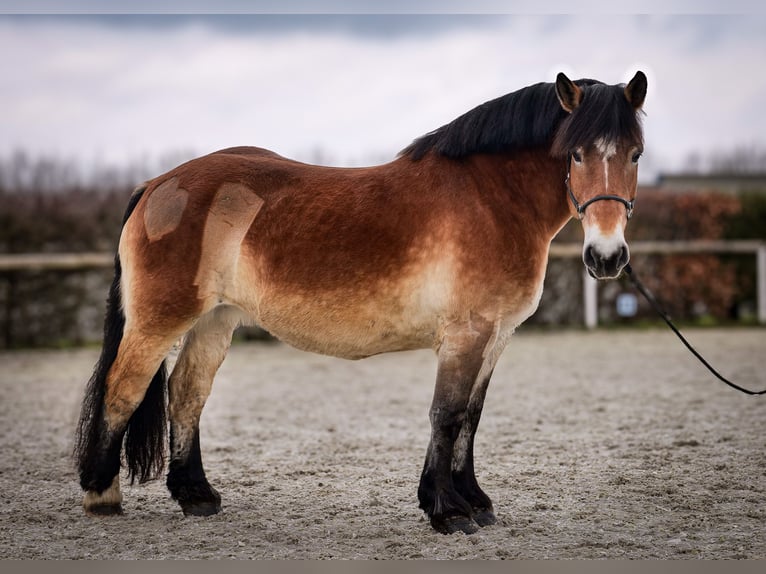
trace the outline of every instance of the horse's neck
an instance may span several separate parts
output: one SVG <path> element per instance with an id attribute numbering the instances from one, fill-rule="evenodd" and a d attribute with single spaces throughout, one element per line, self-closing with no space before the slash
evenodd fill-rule
<path id="1" fill-rule="evenodd" d="M 515 217 L 521 213 L 535 222 L 536 226 L 546 237 L 547 241 L 551 241 L 571 217 L 565 188 L 566 166 L 564 159 L 551 157 L 547 150 L 541 149 L 531 151 L 477 156 L 471 159 L 472 168 L 482 172 L 487 181 L 498 182 L 487 191 L 495 194 L 498 205 L 505 206 L 497 216 Z"/>

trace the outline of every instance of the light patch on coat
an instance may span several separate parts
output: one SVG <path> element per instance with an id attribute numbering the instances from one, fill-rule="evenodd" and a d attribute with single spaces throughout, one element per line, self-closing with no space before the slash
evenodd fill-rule
<path id="1" fill-rule="evenodd" d="M 178 177 L 172 177 L 150 192 L 144 210 L 144 225 L 147 237 L 151 241 L 156 241 L 173 232 L 180 224 L 188 199 L 188 193 L 185 189 L 178 187 Z"/>
<path id="2" fill-rule="evenodd" d="M 225 294 L 232 290 L 237 271 L 240 255 L 242 241 L 256 217 L 263 203 L 262 199 L 249 187 L 236 183 L 223 183 L 217 191 L 209 210 L 205 224 L 202 240 L 202 246 L 199 264 L 193 284 L 199 287 L 198 295 L 200 299 L 206 302 L 206 307 L 211 308 L 217 304 L 227 302 Z"/>
<path id="3" fill-rule="evenodd" d="M 441 257 L 437 257 L 427 262 L 407 280 L 403 288 L 405 293 L 408 288 L 412 288 L 411 305 L 409 310 L 412 314 L 413 323 L 424 323 L 435 314 L 444 314 L 450 307 L 453 296 L 455 277 L 455 266 L 453 258 L 447 253 L 443 253 Z"/>

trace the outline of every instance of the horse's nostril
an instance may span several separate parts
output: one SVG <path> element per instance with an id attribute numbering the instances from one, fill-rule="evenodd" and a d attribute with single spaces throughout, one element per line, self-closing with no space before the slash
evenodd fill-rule
<path id="1" fill-rule="evenodd" d="M 583 255 L 583 261 L 586 266 L 590 268 L 595 267 L 596 262 L 592 246 L 588 245 L 585 249 Z"/>
<path id="2" fill-rule="evenodd" d="M 618 257 L 617 262 L 617 269 L 621 269 L 628 263 L 629 259 L 629 250 L 627 245 L 622 245 L 620 248 Z"/>

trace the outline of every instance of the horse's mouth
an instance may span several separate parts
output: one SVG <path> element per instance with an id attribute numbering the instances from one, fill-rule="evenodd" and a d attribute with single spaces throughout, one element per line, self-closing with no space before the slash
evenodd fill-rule
<path id="1" fill-rule="evenodd" d="M 621 275 L 623 267 L 621 267 L 614 272 L 614 274 L 610 273 L 605 270 L 598 271 L 592 268 L 593 267 L 586 266 L 586 269 L 590 277 L 598 281 L 616 279 Z"/>

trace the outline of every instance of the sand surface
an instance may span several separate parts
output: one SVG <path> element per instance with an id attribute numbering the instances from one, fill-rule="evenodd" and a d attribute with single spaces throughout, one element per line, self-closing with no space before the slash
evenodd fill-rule
<path id="1" fill-rule="evenodd" d="M 494 373 L 477 439 L 477 474 L 494 503 L 499 523 L 472 535 L 443 536 L 432 531 L 417 505 L 416 487 L 429 435 L 428 416 L 436 365 L 431 351 L 400 353 L 351 362 L 303 353 L 279 344 L 252 343 L 235 345 L 220 371 L 202 420 L 202 452 L 208 478 L 223 496 L 224 512 L 209 518 L 184 518 L 160 480 L 141 486 L 124 486 L 124 516 L 98 519 L 85 517 L 80 506 L 81 494 L 69 453 L 82 390 L 99 350 L 0 352 L 0 558 L 492 558 L 766 558 L 766 399 L 742 396 L 712 379 L 667 331 L 522 332 L 513 338 Z M 766 329 L 691 330 L 687 333 L 716 366 L 737 381 L 765 387 Z"/>

